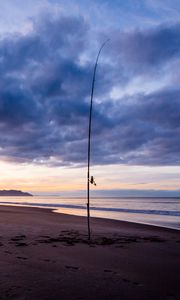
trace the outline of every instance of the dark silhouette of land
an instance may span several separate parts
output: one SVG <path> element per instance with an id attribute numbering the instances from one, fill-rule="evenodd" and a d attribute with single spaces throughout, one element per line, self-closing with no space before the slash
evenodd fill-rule
<path id="1" fill-rule="evenodd" d="M 27 192 L 23 192 L 19 190 L 0 190 L 0 196 L 33 196 L 33 195 Z"/>

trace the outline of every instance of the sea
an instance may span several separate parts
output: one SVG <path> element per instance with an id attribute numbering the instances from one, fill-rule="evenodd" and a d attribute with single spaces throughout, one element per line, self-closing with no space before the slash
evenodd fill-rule
<path id="1" fill-rule="evenodd" d="M 92 197 L 90 200 L 90 213 L 91 217 L 103 218 L 117 220 L 123 220 L 138 223 L 149 224 L 163 227 L 176 229 L 180 230 L 180 197 L 172 198 L 149 198 L 151 197 L 143 198 L 139 197 L 137 198 L 129 197 L 131 198 L 111 197 Z M 0 197 L 0 205 L 6 205 L 21 206 L 47 208 L 52 209 L 54 213 L 64 213 L 74 215 L 87 216 L 87 200 L 82 197 L 66 197 L 50 195 L 49 196 L 17 197 Z"/>

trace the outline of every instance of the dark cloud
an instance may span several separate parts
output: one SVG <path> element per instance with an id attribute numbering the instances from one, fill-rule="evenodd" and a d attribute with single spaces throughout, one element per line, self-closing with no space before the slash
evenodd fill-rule
<path id="1" fill-rule="evenodd" d="M 91 43 L 90 36 L 91 29 L 82 17 L 53 17 L 49 15 L 41 18 L 34 23 L 33 31 L 25 35 L 10 35 L 0 41 L 0 72 L 1 76 L 0 89 L 0 155 L 7 159 L 22 162 L 30 162 L 54 165 L 80 165 L 87 162 L 87 141 L 89 105 L 93 65 L 90 48 Z M 115 101 L 110 97 L 113 86 L 123 87 L 132 80 L 134 76 L 152 74 L 158 67 L 157 78 L 162 74 L 165 65 L 170 64 L 171 72 L 175 71 L 171 65 L 171 61 L 180 60 L 180 24 L 170 26 L 163 26 L 146 31 L 134 31 L 127 33 L 113 33 L 113 37 L 101 58 L 98 69 L 95 91 L 95 100 L 93 110 L 93 116 L 92 163 L 97 164 L 111 164 L 115 163 L 159 165 L 174 165 L 180 163 L 180 144 L 179 140 L 180 128 L 180 91 L 171 81 L 166 88 L 159 91 L 144 94 L 140 93 L 125 97 L 121 97 Z"/>
<path id="2" fill-rule="evenodd" d="M 167 26 L 159 26 L 155 28 L 144 31 L 134 30 L 130 32 L 125 33 L 117 32 L 112 32 L 112 45 L 111 52 L 116 58 L 119 63 L 126 66 L 126 69 L 138 72 L 136 73 L 147 72 L 154 70 L 159 71 L 157 68 L 163 64 L 167 63 L 171 60 L 180 56 L 180 24 L 179 24 L 175 24 Z"/>

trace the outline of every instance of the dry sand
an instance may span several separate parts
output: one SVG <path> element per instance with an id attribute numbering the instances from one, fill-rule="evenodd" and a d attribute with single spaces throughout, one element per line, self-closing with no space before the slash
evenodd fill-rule
<path id="1" fill-rule="evenodd" d="M 87 244 L 87 227 L 86 218 L 54 213 L 47 209 L 0 206 L 0 300 L 9 299 L 57 300 L 82 299 L 110 299 L 114 300 L 133 299 L 137 300 L 156 299 L 180 299 L 180 231 L 125 222 L 91 218 L 92 232 L 92 244 Z"/>

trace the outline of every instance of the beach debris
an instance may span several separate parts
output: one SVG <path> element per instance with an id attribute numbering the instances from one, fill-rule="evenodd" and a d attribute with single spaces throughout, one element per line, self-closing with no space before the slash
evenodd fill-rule
<path id="1" fill-rule="evenodd" d="M 74 246 L 77 244 L 85 244 L 90 247 L 103 246 L 109 246 L 113 245 L 116 247 L 124 247 L 129 244 L 133 243 L 146 242 L 144 243 L 150 242 L 159 243 L 166 242 L 166 240 L 160 237 L 156 236 L 139 236 L 121 235 L 117 234 L 106 236 L 99 234 L 94 234 L 94 238 L 89 241 L 87 239 L 87 234 L 80 232 L 76 230 L 65 230 L 60 232 L 57 236 L 43 235 L 38 236 L 34 241 L 33 239 L 30 243 L 26 243 L 25 236 L 16 236 L 11 238 L 7 243 L 13 244 L 17 247 L 25 247 L 30 245 L 47 244 L 51 244 L 52 247 L 57 248 L 59 244 L 63 246 Z M 2 242 L 0 242 L 0 246 L 3 246 Z M 175 241 L 179 243 L 179 240 Z"/>

